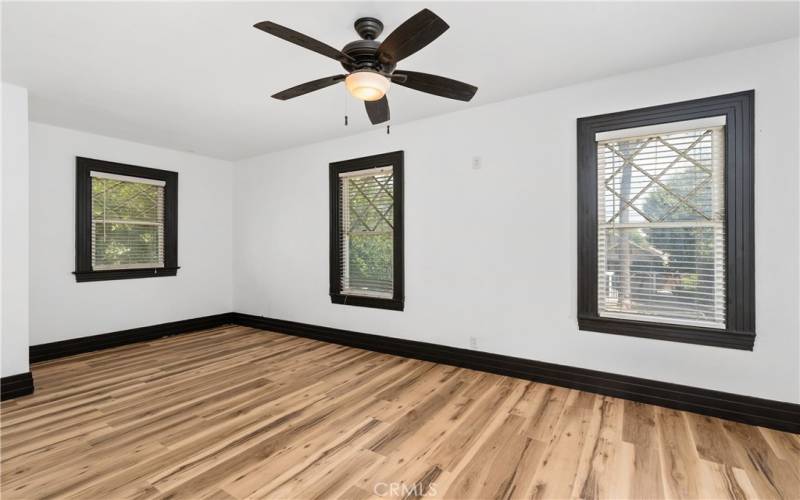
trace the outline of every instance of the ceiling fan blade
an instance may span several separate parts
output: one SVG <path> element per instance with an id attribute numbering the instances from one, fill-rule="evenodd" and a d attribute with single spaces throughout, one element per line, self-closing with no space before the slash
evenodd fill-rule
<path id="1" fill-rule="evenodd" d="M 277 93 L 270 97 L 281 100 L 286 100 L 306 94 L 335 84 L 345 79 L 345 75 L 334 75 L 307 82 L 293 87 Z"/>
<path id="2" fill-rule="evenodd" d="M 353 61 L 352 57 L 348 56 L 337 49 L 310 37 L 306 35 L 269 21 L 263 21 L 254 25 L 254 27 L 272 35 L 341 62 L 344 61 Z"/>
<path id="3" fill-rule="evenodd" d="M 384 95 L 381 99 L 374 101 L 364 101 L 368 116 L 372 124 L 377 124 L 385 122 L 390 119 L 390 112 L 387 97 Z"/>
<path id="4" fill-rule="evenodd" d="M 379 47 L 377 53 L 380 61 L 385 64 L 393 64 L 413 54 L 426 46 L 446 31 L 450 26 L 429 9 L 424 9 L 407 20 L 386 37 Z"/>
<path id="5" fill-rule="evenodd" d="M 477 87 L 455 80 L 435 75 L 425 73 L 409 71 L 395 71 L 392 75 L 392 82 L 416 90 L 443 97 L 464 101 L 470 101 L 477 91 Z"/>

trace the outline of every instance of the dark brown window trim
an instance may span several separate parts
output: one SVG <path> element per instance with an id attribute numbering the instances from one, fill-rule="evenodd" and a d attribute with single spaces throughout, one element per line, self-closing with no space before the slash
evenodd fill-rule
<path id="1" fill-rule="evenodd" d="M 329 267 L 330 271 L 330 295 L 332 303 L 402 311 L 404 307 L 404 263 L 403 240 L 404 233 L 403 212 L 403 165 L 404 155 L 402 150 L 388 153 L 331 163 L 329 167 L 330 237 Z M 394 290 L 393 297 L 389 299 L 341 294 L 341 238 L 340 229 L 339 173 L 375 168 L 392 164 L 394 180 L 394 273 L 393 280 Z"/>
<path id="2" fill-rule="evenodd" d="M 77 282 L 175 276 L 179 268 L 177 260 L 177 212 L 178 174 L 174 172 L 81 157 L 76 157 L 76 267 L 74 273 Z M 110 270 L 94 271 L 91 264 L 91 171 L 95 171 L 164 181 L 164 268 L 159 268 Z"/>
<path id="3" fill-rule="evenodd" d="M 754 188 L 754 90 L 577 119 L 578 168 L 578 329 L 583 330 L 729 348 L 753 350 L 755 336 Z M 595 134 L 600 132 L 717 116 L 726 115 L 725 140 L 725 221 L 727 238 L 726 255 L 726 329 L 705 328 L 599 317 L 597 309 L 597 167 Z"/>

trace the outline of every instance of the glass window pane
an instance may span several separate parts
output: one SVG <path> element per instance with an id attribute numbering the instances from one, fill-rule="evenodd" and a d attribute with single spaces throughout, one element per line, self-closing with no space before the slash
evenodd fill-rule
<path id="1" fill-rule="evenodd" d="M 598 142 L 598 309 L 600 316 L 615 317 L 721 328 L 725 327 L 724 147 L 723 126 Z"/>
<path id="2" fill-rule="evenodd" d="M 394 269 L 393 265 L 394 247 L 393 233 L 394 217 L 394 181 L 391 168 L 385 167 L 366 172 L 361 175 L 351 175 L 341 178 L 340 191 L 342 212 L 342 293 L 349 294 L 385 297 L 392 298 Z"/>
<path id="3" fill-rule="evenodd" d="M 164 188 L 160 186 L 150 184 L 124 181 L 97 177 L 92 177 L 92 267 L 97 270 L 163 267 Z"/>

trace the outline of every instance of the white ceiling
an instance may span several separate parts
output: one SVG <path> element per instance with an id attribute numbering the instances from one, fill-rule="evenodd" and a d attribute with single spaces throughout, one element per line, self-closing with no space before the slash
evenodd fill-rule
<path id="1" fill-rule="evenodd" d="M 798 3 L 735 2 L 591 3 L 416 3 L 400 2 L 252 3 L 78 3 L 2 3 L 2 78 L 30 89 L 32 120 L 228 159 L 236 159 L 363 131 L 371 127 L 358 100 L 348 100 L 350 127 L 343 127 L 345 92 L 342 84 L 285 102 L 269 99 L 270 94 L 308 80 L 340 73 L 343 69 L 334 61 L 251 28 L 260 20 L 272 20 L 339 48 L 357 37 L 351 23 L 360 16 L 380 17 L 388 31 L 425 6 L 449 23 L 451 29 L 423 50 L 401 62 L 399 68 L 434 73 L 472 83 L 480 88 L 472 102 L 466 103 L 430 96 L 395 85 L 389 92 L 393 123 L 399 123 L 583 81 L 798 36 Z"/>

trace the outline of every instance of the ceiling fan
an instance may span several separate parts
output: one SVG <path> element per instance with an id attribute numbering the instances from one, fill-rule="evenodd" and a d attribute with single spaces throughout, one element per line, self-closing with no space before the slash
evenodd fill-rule
<path id="1" fill-rule="evenodd" d="M 258 22 L 254 27 L 279 38 L 339 61 L 348 74 L 333 75 L 304 83 L 274 94 L 273 99 L 288 100 L 344 81 L 349 92 L 355 97 L 365 102 L 366 111 L 371 122 L 377 124 L 388 121 L 390 116 L 388 101 L 386 95 L 390 82 L 416 90 L 443 97 L 465 101 L 470 101 L 478 89 L 474 86 L 455 80 L 431 74 L 395 69 L 397 63 L 423 48 L 444 33 L 449 27 L 442 19 L 428 9 L 423 9 L 398 27 L 381 42 L 375 39 L 383 32 L 383 23 L 376 18 L 368 17 L 356 19 L 354 26 L 361 39 L 349 43 L 339 50 L 303 34 L 269 21 Z"/>

